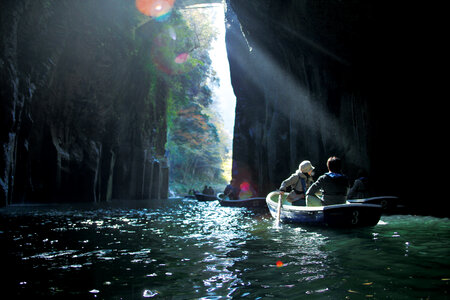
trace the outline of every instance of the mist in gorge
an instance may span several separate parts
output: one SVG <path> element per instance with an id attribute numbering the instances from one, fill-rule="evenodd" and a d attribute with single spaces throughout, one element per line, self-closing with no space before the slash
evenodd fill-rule
<path id="1" fill-rule="evenodd" d="M 163 199 L 169 196 L 169 177 L 174 191 L 180 193 L 192 184 L 226 184 L 226 174 L 222 169 L 231 154 L 230 134 L 224 132 L 222 119 L 213 106 L 216 88 L 220 86 L 217 74 L 213 69 L 209 51 L 218 34 L 209 11 L 223 7 L 221 1 L 128 1 L 76 1 L 2 1 L 2 50 L 1 54 L 2 94 L 2 130 L 1 189 L 2 205 L 35 202 L 103 202 L 115 199 Z"/>

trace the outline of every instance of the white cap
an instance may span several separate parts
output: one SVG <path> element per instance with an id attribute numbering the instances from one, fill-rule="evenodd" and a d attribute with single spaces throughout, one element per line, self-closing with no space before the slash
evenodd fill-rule
<path id="1" fill-rule="evenodd" d="M 311 163 L 310 161 L 306 160 L 302 162 L 301 162 L 299 166 L 299 170 L 303 173 L 308 173 L 313 170 L 314 170 L 314 168 Z"/>

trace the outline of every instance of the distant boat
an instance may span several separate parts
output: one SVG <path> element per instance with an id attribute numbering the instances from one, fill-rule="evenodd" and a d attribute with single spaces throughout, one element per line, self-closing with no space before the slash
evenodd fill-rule
<path id="1" fill-rule="evenodd" d="M 199 201 L 214 201 L 219 199 L 215 196 L 217 195 L 211 195 L 200 193 L 195 193 L 195 198 Z"/>
<path id="2" fill-rule="evenodd" d="M 346 200 L 350 203 L 361 204 L 374 204 L 381 205 L 383 213 L 393 213 L 404 207 L 400 204 L 400 200 L 398 197 L 394 196 L 379 196 L 377 197 L 373 197 L 362 199 L 350 199 Z"/>
<path id="3" fill-rule="evenodd" d="M 219 202 L 221 206 L 232 207 L 250 207 L 257 208 L 255 207 L 264 208 L 266 207 L 266 198 L 264 197 L 254 197 L 246 199 L 231 200 L 230 198 L 223 193 L 219 193 L 216 198 L 219 198 Z"/>
<path id="4" fill-rule="evenodd" d="M 349 203 L 347 204 L 342 204 L 325 206 L 311 207 L 303 206 L 283 205 L 281 210 L 280 221 L 286 223 L 298 223 L 308 225 L 321 225 L 333 227 L 355 227 L 374 226 L 379 222 L 382 212 L 382 205 L 358 203 Z M 266 198 L 266 202 L 272 217 L 276 218 L 279 192 L 270 192 Z M 286 193 L 283 198 L 283 201 L 286 197 Z"/>

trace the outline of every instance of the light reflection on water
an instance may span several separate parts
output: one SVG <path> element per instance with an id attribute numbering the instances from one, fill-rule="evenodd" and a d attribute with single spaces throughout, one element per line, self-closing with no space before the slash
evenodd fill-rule
<path id="1" fill-rule="evenodd" d="M 350 299 L 373 298 L 377 299 L 448 298 L 449 266 L 449 220 L 429 217 L 397 216 L 384 216 L 378 226 L 370 228 L 339 230 L 291 225 L 276 226 L 268 214 L 237 208 L 220 207 L 217 202 L 179 201 L 166 207 L 133 209 L 116 208 L 112 209 L 98 208 L 83 209 L 51 208 L 4 209 L 0 213 L 0 233 L 2 265 L 7 265 L 11 273 L 5 283 L 6 290 L 18 298 L 41 296 L 47 297 L 119 299 L 162 298 L 176 299 L 271 298 L 299 298 L 307 296 L 317 299 Z M 277 266 L 277 261 L 283 262 L 281 267 Z"/>

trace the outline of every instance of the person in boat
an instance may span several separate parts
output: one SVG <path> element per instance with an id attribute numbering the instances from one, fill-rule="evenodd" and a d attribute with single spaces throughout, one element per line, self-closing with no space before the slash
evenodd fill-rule
<path id="1" fill-rule="evenodd" d="M 229 182 L 231 183 L 227 185 L 224 191 L 224 195 L 228 196 L 230 200 L 238 200 L 239 198 L 239 188 L 235 187 L 234 185 L 235 181 L 233 179 Z"/>
<path id="2" fill-rule="evenodd" d="M 214 195 L 215 193 L 214 189 L 210 186 L 208 188 L 208 193 L 206 194 L 210 195 Z"/>
<path id="3" fill-rule="evenodd" d="M 279 190 L 282 195 L 290 188 L 291 189 L 286 199 L 287 201 L 292 203 L 292 205 L 302 206 L 306 206 L 305 194 L 308 189 L 313 182 L 312 174 L 314 169 L 310 161 L 304 159 L 299 165 L 299 169 L 288 178 L 281 183 Z"/>
<path id="4" fill-rule="evenodd" d="M 345 204 L 346 202 L 349 185 L 348 179 L 342 172 L 342 164 L 341 159 L 335 156 L 331 156 L 327 161 L 327 167 L 329 172 L 319 177 L 309 188 L 306 193 L 306 206 L 323 206 L 337 204 Z M 318 196 L 322 192 L 322 197 Z"/>
<path id="5" fill-rule="evenodd" d="M 353 186 L 351 187 L 347 196 L 348 199 L 361 199 L 369 197 L 369 180 L 367 175 L 365 171 L 361 170 L 358 173 L 358 177 L 354 182 Z"/>
<path id="6" fill-rule="evenodd" d="M 208 188 L 205 184 L 203 191 L 202 189 L 202 194 L 206 194 L 204 195 L 208 194 Z"/>

